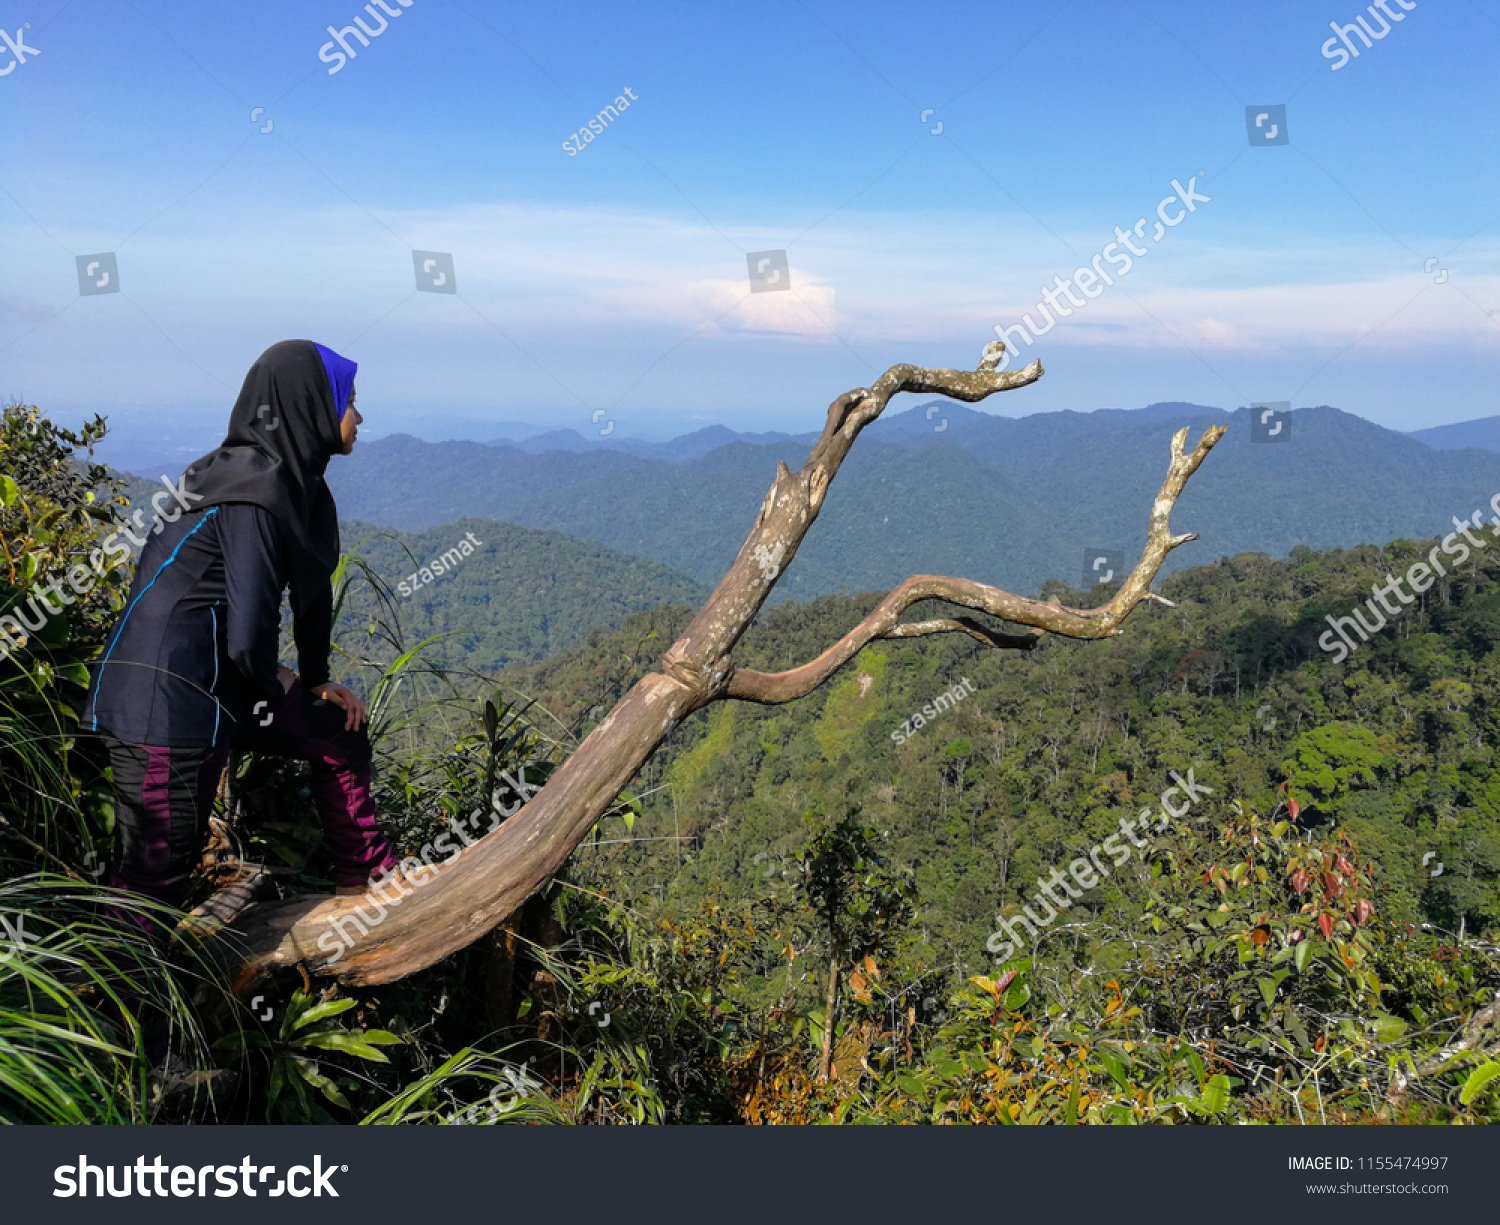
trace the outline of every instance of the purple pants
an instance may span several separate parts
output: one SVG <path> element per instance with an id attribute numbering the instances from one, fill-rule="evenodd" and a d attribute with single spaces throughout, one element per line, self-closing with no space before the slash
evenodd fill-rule
<path id="1" fill-rule="evenodd" d="M 177 906 L 186 899 L 190 875 L 201 854 L 210 811 L 231 744 L 207 748 L 172 748 L 131 744 L 111 739 L 109 743 L 116 803 L 116 848 L 106 883 Z M 366 729 L 345 730 L 345 712 L 334 704 L 314 697 L 297 682 L 270 713 L 265 727 L 253 719 L 236 737 L 231 747 L 305 760 L 312 764 L 310 786 L 333 861 L 336 886 L 362 886 L 374 875 L 395 866 L 398 861 L 377 825 L 371 789 L 371 747 Z"/>

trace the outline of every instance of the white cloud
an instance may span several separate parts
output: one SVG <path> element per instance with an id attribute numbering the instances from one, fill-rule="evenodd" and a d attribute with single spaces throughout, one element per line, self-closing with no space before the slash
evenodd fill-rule
<path id="1" fill-rule="evenodd" d="M 0 305 L 0 347 L 71 303 L 71 309 L 12 345 L 5 358 L 17 388 L 36 400 L 154 402 L 169 385 L 175 399 L 223 399 L 264 344 L 295 334 L 380 358 L 391 386 L 415 401 L 496 402 L 496 388 L 531 402 L 610 404 L 657 362 L 646 389 L 662 395 L 715 345 L 773 346 L 781 363 L 787 343 L 815 352 L 849 347 L 870 357 L 909 345 L 978 351 L 995 327 L 1035 310 L 1040 288 L 1083 262 L 1052 237 L 1028 229 L 1000 229 L 992 217 L 954 212 L 921 217 L 844 211 L 800 237 L 765 225 L 718 222 L 722 235 L 698 218 L 536 204 L 466 205 L 434 213 L 371 208 L 375 217 L 347 205 L 303 210 L 253 198 L 229 207 L 222 200 L 172 209 L 118 251 L 123 294 L 77 300 L 76 270 L 66 252 L 20 217 L 0 224 L 0 250 L 12 291 Z M 1487 314 L 1500 299 L 1497 245 L 1469 242 L 1447 285 L 1360 244 L 1265 249 L 1210 244 L 1207 227 L 1182 227 L 1039 343 L 1048 350 L 1086 345 L 1147 353 L 1186 346 L 1203 356 L 1334 353 L 1377 328 L 1372 344 L 1429 357 L 1443 347 L 1492 352 L 1499 328 Z M 409 244 L 454 253 L 459 298 L 415 293 Z M 788 243 L 792 292 L 750 293 L 744 253 Z M 119 235 L 54 231 L 70 251 L 108 250 Z M 1066 235 L 1073 251 L 1098 251 L 1104 236 Z M 786 375 L 764 364 L 767 386 Z"/>

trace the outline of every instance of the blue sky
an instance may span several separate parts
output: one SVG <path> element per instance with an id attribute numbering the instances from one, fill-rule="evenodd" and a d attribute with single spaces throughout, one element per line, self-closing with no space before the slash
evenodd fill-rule
<path id="1" fill-rule="evenodd" d="M 1148 235 L 1173 178 L 1207 196 L 1119 279 L 1035 342 L 1048 376 L 984 406 L 1011 415 L 1184 400 L 1230 408 L 1255 401 L 1331 404 L 1400 430 L 1500 413 L 1499 1 L 1420 2 L 1340 69 L 1320 53 L 1333 22 L 1381 24 L 1350 0 L 1232 5 L 1095 2 L 1016 4 L 508 4 L 416 0 L 332 76 L 318 51 L 365 9 L 343 0 L 234 6 L 114 0 L 29 0 L 0 14 L 0 25 L 37 51 L 0 78 L 6 154 L 0 169 L 0 396 L 20 396 L 59 417 L 104 411 L 123 435 L 214 443 L 245 368 L 267 344 L 291 336 L 314 338 L 357 359 L 367 437 L 399 429 L 431 437 L 491 437 L 504 420 L 659 438 L 717 422 L 739 429 L 815 429 L 829 400 L 898 362 L 971 367 L 996 328 L 1036 310 L 1042 286 L 1074 271 L 1143 217 Z M 452 253 L 458 294 L 416 292 L 412 250 Z M 786 250 L 791 291 L 750 293 L 747 252 Z M 121 292 L 80 296 L 75 256 L 115 252 Z M 1250 147 L 1245 108 L 1284 104 L 1289 145 Z M 638 100 L 573 157 L 562 144 L 628 87 Z"/>

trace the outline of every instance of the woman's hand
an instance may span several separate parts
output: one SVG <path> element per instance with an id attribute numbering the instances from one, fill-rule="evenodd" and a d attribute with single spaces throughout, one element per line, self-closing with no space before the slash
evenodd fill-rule
<path id="1" fill-rule="evenodd" d="M 278 664 L 278 678 L 283 687 L 284 692 L 289 692 L 291 688 L 296 682 L 296 674 L 289 668 L 284 665 Z"/>
<path id="2" fill-rule="evenodd" d="M 316 697 L 331 702 L 346 711 L 346 730 L 356 730 L 367 721 L 367 710 L 362 700 L 348 689 L 336 683 L 328 682 L 318 687 L 312 691 Z"/>

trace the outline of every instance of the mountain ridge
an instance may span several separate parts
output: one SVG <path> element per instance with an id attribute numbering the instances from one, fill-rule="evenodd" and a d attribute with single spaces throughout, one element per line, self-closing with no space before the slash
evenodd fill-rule
<path id="1" fill-rule="evenodd" d="M 1173 528 L 1198 533 L 1202 541 L 1170 554 L 1164 572 L 1251 550 L 1283 555 L 1299 543 L 1316 549 L 1447 532 L 1453 516 L 1485 504 L 1500 482 L 1488 451 L 1442 450 L 1330 406 L 1294 410 L 1285 443 L 1252 443 L 1249 410 L 1167 403 L 1150 410 L 1106 410 L 999 417 L 940 402 L 941 418 L 922 404 L 870 428 L 851 451 L 814 527 L 778 588 L 776 598 L 806 599 L 825 593 L 887 589 L 915 572 L 963 575 L 1019 592 L 1036 592 L 1047 579 L 1079 580 L 1085 551 L 1107 547 L 1138 555 L 1175 428 L 1190 427 L 1190 444 L 1210 425 L 1228 424 L 1228 433 L 1183 493 Z M 656 561 L 715 585 L 736 555 L 781 461 L 794 471 L 805 461 L 806 442 L 788 435 L 769 444 L 736 440 L 683 462 L 601 448 L 578 452 L 387 438 L 366 444 L 328 473 L 344 514 L 413 531 L 474 514 L 565 534 Z"/>

